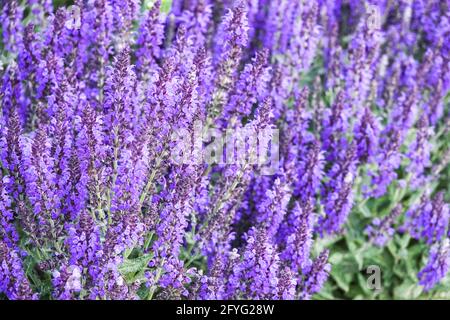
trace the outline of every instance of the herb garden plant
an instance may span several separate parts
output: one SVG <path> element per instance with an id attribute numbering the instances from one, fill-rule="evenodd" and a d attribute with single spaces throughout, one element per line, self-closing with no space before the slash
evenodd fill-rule
<path id="1" fill-rule="evenodd" d="M 407 299 L 450 298 L 450 246 L 449 177 L 450 1 L 436 0 L 162 0 L 0 0 L 0 299 Z"/>

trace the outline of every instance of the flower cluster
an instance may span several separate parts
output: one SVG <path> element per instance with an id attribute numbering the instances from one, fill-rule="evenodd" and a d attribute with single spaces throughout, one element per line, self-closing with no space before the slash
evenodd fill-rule
<path id="1" fill-rule="evenodd" d="M 309 299 L 321 290 L 332 269 L 329 248 L 323 248 L 321 238 L 341 236 L 358 201 L 382 199 L 393 188 L 432 186 L 437 173 L 432 169 L 433 132 L 446 132 L 444 98 L 450 87 L 449 8 L 445 5 L 425 5 L 423 1 L 402 2 L 370 1 L 311 1 L 239 0 L 233 1 L 173 0 L 169 10 L 166 1 L 114 0 L 75 1 L 72 6 L 55 8 L 50 1 L 29 1 L 7 0 L 1 10 L 0 69 L 0 298 L 16 299 Z M 261 144 L 257 131 L 271 129 L 271 146 L 278 145 L 272 175 L 263 175 L 254 162 L 222 163 L 176 162 L 171 156 L 176 146 L 173 135 L 181 130 L 194 137 L 194 125 L 200 121 L 205 128 L 228 131 L 244 128 Z M 431 246 L 429 262 L 417 277 L 428 290 L 445 276 L 449 266 L 448 229 L 450 216 L 443 191 L 407 209 L 403 231 Z M 373 243 L 383 247 L 393 236 L 403 207 L 397 206 L 388 216 L 375 220 L 366 230 Z M 191 149 L 211 147 L 214 137 L 206 136 Z M 237 152 L 251 153 L 252 143 L 247 136 Z M 406 22 L 402 17 L 403 7 L 409 5 L 412 13 Z M 213 151 L 228 154 L 229 149 Z"/>

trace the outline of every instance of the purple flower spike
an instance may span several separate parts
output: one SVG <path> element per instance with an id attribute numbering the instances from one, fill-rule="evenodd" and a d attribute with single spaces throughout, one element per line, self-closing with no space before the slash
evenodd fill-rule
<path id="1" fill-rule="evenodd" d="M 303 299 L 310 299 L 312 295 L 318 292 L 322 286 L 325 281 L 326 281 L 331 270 L 331 266 L 328 262 L 329 251 L 324 249 L 320 254 L 314 261 L 307 272 L 305 274 L 305 279 L 302 285 L 302 291 L 299 296 Z"/>
<path id="2" fill-rule="evenodd" d="M 376 245 L 380 247 L 385 246 L 387 242 L 391 239 L 395 231 L 394 225 L 397 219 L 402 213 L 402 206 L 398 205 L 385 217 L 383 219 L 377 218 L 373 219 L 371 225 L 367 226 L 365 232 L 369 237 L 370 240 Z"/>

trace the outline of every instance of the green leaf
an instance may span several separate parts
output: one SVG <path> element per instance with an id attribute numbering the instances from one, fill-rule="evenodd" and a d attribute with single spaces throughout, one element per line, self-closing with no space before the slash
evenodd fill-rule
<path id="1" fill-rule="evenodd" d="M 315 295 L 313 299 L 317 299 L 334 300 L 335 298 L 332 293 L 333 292 L 333 288 L 331 284 L 328 282 L 326 282 L 320 292 Z"/>
<path id="2" fill-rule="evenodd" d="M 133 282 L 139 278 L 146 268 L 149 262 L 153 257 L 153 253 L 149 253 L 134 259 L 124 259 L 123 263 L 119 266 L 118 270 L 125 278 L 129 282 Z"/>
<path id="3" fill-rule="evenodd" d="M 407 248 L 411 239 L 411 237 L 407 234 L 405 234 L 401 236 L 397 236 L 396 234 L 395 238 L 399 244 L 400 244 L 401 248 Z"/>
<path id="4" fill-rule="evenodd" d="M 162 0 L 161 3 L 160 10 L 161 12 L 166 14 L 169 13 L 170 10 L 172 5 L 172 0 Z M 153 6 L 155 2 L 155 0 L 146 0 L 143 2 L 143 6 L 144 10 L 150 10 Z"/>
<path id="5" fill-rule="evenodd" d="M 169 13 L 170 10 L 172 5 L 172 0 L 162 0 L 161 5 L 161 12 L 165 13 Z"/>
<path id="6" fill-rule="evenodd" d="M 372 214 L 370 210 L 365 203 L 357 208 L 359 208 L 359 210 L 365 218 L 371 218 L 372 216 Z"/>
<path id="7" fill-rule="evenodd" d="M 333 265 L 331 273 L 332 278 L 335 280 L 337 285 L 341 289 L 345 292 L 348 292 L 350 288 L 350 285 L 353 279 L 353 277 L 358 271 L 357 266 L 352 258 L 347 258 L 338 265 Z"/>
<path id="8" fill-rule="evenodd" d="M 373 290 L 371 290 L 367 284 L 367 277 L 363 276 L 362 274 L 358 274 L 357 277 L 359 286 L 363 292 L 364 292 L 365 296 L 370 296 L 373 294 Z"/>
<path id="9" fill-rule="evenodd" d="M 336 265 L 340 264 L 344 257 L 344 254 L 343 254 L 339 252 L 335 252 L 330 255 L 329 262 L 334 265 Z"/>
<path id="10" fill-rule="evenodd" d="M 358 250 L 353 254 L 353 258 L 354 258 L 357 264 L 359 270 L 361 270 L 363 268 L 364 264 L 364 258 L 365 250 Z"/>

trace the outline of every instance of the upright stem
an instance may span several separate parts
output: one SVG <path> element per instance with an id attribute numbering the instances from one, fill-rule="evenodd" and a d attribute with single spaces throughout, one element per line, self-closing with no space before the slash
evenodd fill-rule
<path id="1" fill-rule="evenodd" d="M 157 284 L 162 275 L 163 268 L 161 267 L 164 265 L 165 259 L 164 257 L 161 261 L 160 265 L 157 270 L 156 276 L 155 277 L 154 282 L 150 289 L 149 294 L 147 299 L 150 300 L 152 300 L 155 292 L 157 288 Z"/>
<path id="2" fill-rule="evenodd" d="M 112 194 L 114 191 L 115 186 L 117 178 L 118 162 L 119 146 L 118 127 L 114 127 L 114 140 L 113 161 L 113 170 L 111 182 L 111 185 L 108 191 L 107 196 L 107 205 L 108 219 L 108 223 L 111 224 L 112 222 L 111 210 L 112 202 Z"/>

